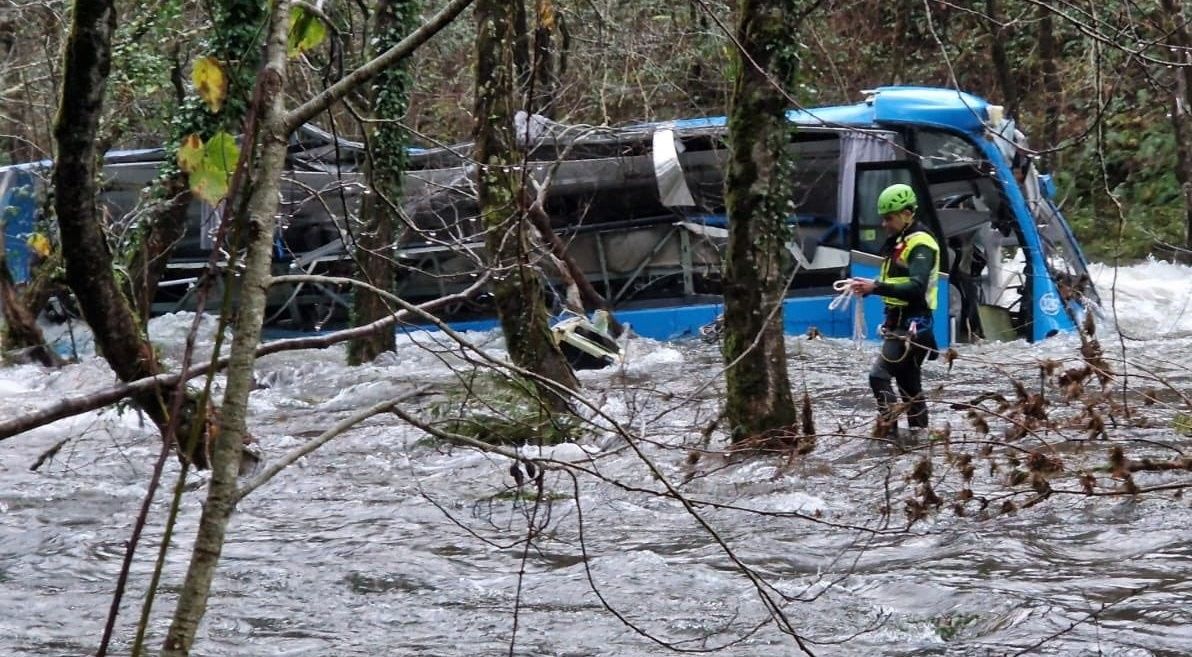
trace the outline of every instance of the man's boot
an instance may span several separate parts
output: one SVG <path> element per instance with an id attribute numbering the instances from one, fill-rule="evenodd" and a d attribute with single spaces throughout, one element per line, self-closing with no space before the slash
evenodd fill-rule
<path id="1" fill-rule="evenodd" d="M 890 380 L 878 377 L 870 376 L 870 385 L 877 401 L 878 414 L 873 433 L 873 437 L 889 440 L 896 444 L 898 439 L 898 416 L 893 410 L 899 399 L 895 394 Z"/>
<path id="2" fill-rule="evenodd" d="M 908 423 L 910 430 L 904 440 L 899 443 L 900 448 L 906 449 L 926 443 L 929 438 L 929 422 L 927 406 L 921 394 L 906 400 L 908 407 Z"/>

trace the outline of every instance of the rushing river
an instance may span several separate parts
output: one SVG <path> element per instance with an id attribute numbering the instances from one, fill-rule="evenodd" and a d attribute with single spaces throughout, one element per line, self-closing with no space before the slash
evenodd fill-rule
<path id="1" fill-rule="evenodd" d="M 393 415 L 377 416 L 309 455 L 244 500 L 234 520 L 195 655 L 419 655 L 449 657 L 505 655 L 664 655 L 670 647 L 732 655 L 801 655 L 781 626 L 800 635 L 816 655 L 1093 655 L 1173 657 L 1192 654 L 1192 507 L 1187 497 L 1168 490 L 1134 496 L 1083 496 L 1078 472 L 1106 465 L 1108 448 L 1081 425 L 1022 439 L 1024 444 L 1055 443 L 1065 471 L 1051 478 L 1056 494 L 1032 506 L 1030 484 L 1009 485 L 1008 446 L 981 451 L 1006 431 L 994 418 L 986 440 L 952 404 L 994 392 L 1013 399 L 1012 378 L 1037 391 L 1041 360 L 1077 365 L 1079 340 L 1068 336 L 1042 342 L 963 346 L 951 368 L 938 361 L 926 368 L 935 428 L 950 427 L 949 444 L 902 455 L 867 439 L 873 411 L 864 376 L 873 347 L 846 340 L 790 340 L 790 372 L 797 395 L 810 394 L 818 437 L 815 449 L 803 456 L 726 458 L 720 430 L 711 430 L 722 389 L 717 348 L 697 341 L 669 344 L 633 340 L 625 368 L 581 374 L 588 400 L 635 436 L 629 443 L 590 410 L 597 424 L 580 442 L 533 452 L 583 469 L 547 471 L 539 505 L 515 489 L 508 458 L 431 441 Z M 84 414 L 0 443 L 0 655 L 85 655 L 98 646 L 124 550 L 157 453 L 158 440 L 133 411 Z M 345 367 L 342 349 L 288 353 L 263 358 L 251 402 L 251 430 L 268 461 L 288 453 L 355 411 L 427 383 L 436 391 L 404 406 L 426 418 L 449 408 L 471 371 L 456 349 L 422 334 L 368 367 Z M 1152 262 L 1118 270 L 1096 269 L 1109 318 L 1118 317 L 1121 335 L 1102 322 L 1101 342 L 1118 372 L 1124 344 L 1134 420 L 1105 416 L 1108 434 L 1131 457 L 1169 458 L 1192 444 L 1173 427 L 1192 386 L 1192 269 Z M 0 369 L 0 414 L 6 417 L 112 381 L 103 361 L 87 356 L 58 372 L 29 366 Z M 152 652 L 160 646 L 183 577 L 205 490 L 203 474 L 191 475 L 150 628 Z M 178 470 L 171 458 L 116 627 L 115 653 L 129 650 Z M 932 485 L 942 504 L 908 527 L 907 500 L 923 498 L 909 474 L 926 455 L 933 457 Z M 190 316 L 157 318 L 150 330 L 167 355 L 177 360 Z M 1142 488 L 1190 480 L 1186 473 L 1137 473 L 1134 483 Z M 1047 387 L 1053 416 L 1078 415 L 1083 407 Z M 961 515 L 962 459 L 967 453 L 976 471 Z M 1095 490 L 1106 493 L 1123 484 L 1100 471 Z M 31 471 L 39 455 L 65 439 L 54 459 Z M 1155 387 L 1158 403 L 1143 407 L 1136 392 Z M 667 482 L 692 504 L 660 495 Z M 500 354 L 494 335 L 469 335 Z M 1174 390 L 1146 379 L 1160 375 Z"/>

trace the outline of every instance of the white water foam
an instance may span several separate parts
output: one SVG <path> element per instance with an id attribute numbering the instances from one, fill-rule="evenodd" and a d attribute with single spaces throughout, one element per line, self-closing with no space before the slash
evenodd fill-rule
<path id="1" fill-rule="evenodd" d="M 1151 259 L 1138 264 L 1115 268 L 1111 265 L 1097 264 L 1090 265 L 1090 274 L 1102 298 L 1104 314 L 1111 322 L 1115 316 L 1121 332 L 1127 336 L 1144 339 L 1179 337 L 1192 334 L 1192 267 Z"/>

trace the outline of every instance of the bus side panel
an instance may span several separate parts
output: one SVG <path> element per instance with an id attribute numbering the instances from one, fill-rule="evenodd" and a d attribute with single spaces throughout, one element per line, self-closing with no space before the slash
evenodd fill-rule
<path id="1" fill-rule="evenodd" d="M 14 168 L 0 174 L 0 211 L 3 215 L 5 246 L 5 255 L 15 284 L 27 282 L 30 276 L 31 256 L 28 240 L 35 230 L 36 206 L 35 179 L 29 172 Z"/>

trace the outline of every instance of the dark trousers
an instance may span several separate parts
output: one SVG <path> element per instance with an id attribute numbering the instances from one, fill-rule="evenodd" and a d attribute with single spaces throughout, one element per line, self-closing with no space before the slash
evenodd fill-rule
<path id="1" fill-rule="evenodd" d="M 921 367 L 933 345 L 929 332 L 911 336 L 906 330 L 897 329 L 888 332 L 882 344 L 881 351 L 872 364 L 869 376 L 870 386 L 876 398 L 882 424 L 891 432 L 896 430 L 897 416 L 891 411 L 901 398 L 907 409 L 908 423 L 911 428 L 928 428 L 928 411 L 922 392 Z M 895 395 L 892 382 L 897 384 L 899 396 Z"/>

